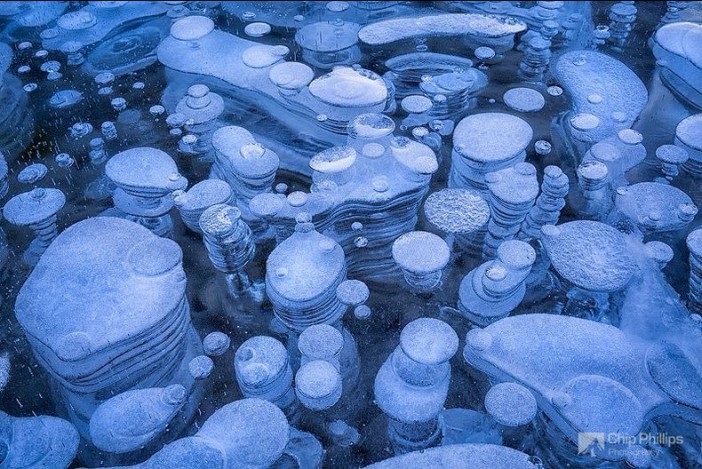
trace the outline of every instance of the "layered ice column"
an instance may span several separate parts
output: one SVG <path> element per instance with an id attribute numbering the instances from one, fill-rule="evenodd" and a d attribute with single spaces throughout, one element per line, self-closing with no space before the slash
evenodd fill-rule
<path id="1" fill-rule="evenodd" d="M 561 169 L 555 166 L 547 166 L 544 170 L 544 175 L 541 187 L 541 193 L 538 197 L 535 204 L 529 212 L 521 227 L 520 238 L 530 239 L 540 237 L 540 230 L 543 225 L 550 224 L 556 224 L 559 218 L 561 210 L 565 207 L 565 199 L 569 190 L 569 178 L 565 175 Z"/>
<path id="2" fill-rule="evenodd" d="M 146 227 L 159 236 L 172 236 L 173 224 L 169 211 L 173 208 L 173 199 L 171 195 L 173 191 L 184 189 L 187 185 L 187 179 L 180 175 L 176 164 L 169 155 L 158 149 L 146 147 L 140 147 L 126 150 L 115 155 L 108 161 L 105 167 L 106 176 L 118 187 L 114 190 L 113 199 L 115 206 L 125 218 L 140 224 Z"/>
<path id="3" fill-rule="evenodd" d="M 189 369 L 189 364 L 202 350 L 200 341 L 190 321 L 189 305 L 185 295 L 186 278 L 183 270 L 181 249 L 173 241 L 158 237 L 142 226 L 126 220 L 110 217 L 95 217 L 77 223 L 60 234 L 48 248 L 21 289 L 15 307 L 17 319 L 24 330 L 37 360 L 50 376 L 60 406 L 87 441 L 92 442 L 88 424 L 98 406 L 116 394 L 135 389 L 180 385 L 188 391 L 179 417 L 172 422 L 170 435 L 175 435 L 188 421 L 198 402 L 201 391 Z M 134 428 L 139 428 L 149 416 L 140 414 Z M 160 432 L 154 431 L 153 438 L 157 438 Z"/>
<path id="4" fill-rule="evenodd" d="M 458 337 L 449 325 L 436 319 L 420 318 L 403 327 L 400 337 L 400 344 L 382 365 L 375 379 L 374 391 L 376 403 L 389 418 L 388 435 L 396 453 L 404 453 L 433 446 L 439 443 L 442 435 L 437 417 L 443 408 L 447 395 L 451 377 L 451 367 L 449 361 L 458 350 Z"/>
<path id="5" fill-rule="evenodd" d="M 505 317 L 520 304 L 526 294 L 526 280 L 536 259 L 536 252 L 528 243 L 516 240 L 502 242 L 497 250 L 497 259 L 484 263 L 465 276 L 460 284 L 458 308 L 461 314 L 475 324 L 485 326 Z"/>
<path id="6" fill-rule="evenodd" d="M 35 234 L 35 238 L 23 255 L 23 261 L 29 266 L 34 266 L 58 234 L 57 221 L 57 212 L 63 208 L 66 200 L 65 196 L 61 190 L 52 188 L 36 188 L 31 191 L 17 195 L 8 201 L 3 210 L 4 217 L 11 223 L 15 225 L 29 227 Z"/>
<path id="7" fill-rule="evenodd" d="M 527 122 L 517 117 L 502 113 L 483 113 L 468 116 L 459 122 L 455 129 L 453 136 L 453 142 L 452 163 L 448 187 L 457 188 L 487 190 L 487 185 L 485 178 L 486 174 L 510 167 L 526 159 L 526 149 L 533 137 L 533 130 Z"/>
<path id="8" fill-rule="evenodd" d="M 280 407 L 289 417 L 296 407 L 295 394 L 292 385 L 293 373 L 286 348 L 280 341 L 271 337 L 263 336 L 256 336 L 247 340 L 237 349 L 234 360 L 234 365 L 237 383 L 243 395 L 248 398 L 257 398 L 269 401 Z"/>
<path id="9" fill-rule="evenodd" d="M 253 214 L 248 204 L 255 196 L 272 192 L 272 186 L 275 176 L 280 164 L 280 159 L 276 153 L 257 142 L 251 133 L 241 127 L 231 126 L 218 128 L 212 135 L 212 143 L 215 155 L 210 177 L 226 181 L 231 188 L 235 199 L 237 208 L 242 212 L 242 217 L 252 229 L 258 239 L 267 236 L 267 224 L 259 217 Z"/>
<path id="10" fill-rule="evenodd" d="M 225 274 L 232 294 L 237 297 L 249 290 L 251 283 L 243 268 L 255 257 L 255 244 L 252 232 L 248 225 L 241 220 L 241 212 L 235 207 L 223 204 L 216 204 L 204 211 L 199 220 L 199 224 L 203 234 L 203 240 L 210 259 L 215 268 Z"/>
<path id="11" fill-rule="evenodd" d="M 535 167 L 528 163 L 518 163 L 517 165 L 498 171 L 486 174 L 486 180 L 490 194 L 491 217 L 488 223 L 488 230 L 483 248 L 483 254 L 485 258 L 492 258 L 495 254 L 498 247 L 503 241 L 513 239 L 518 233 L 522 224 L 535 202 L 539 189 Z"/>
<path id="12" fill-rule="evenodd" d="M 367 288 L 360 288 L 361 282 L 346 279 L 347 272 L 344 252 L 336 241 L 315 231 L 314 226 L 309 220 L 309 216 L 298 223 L 293 234 L 275 248 L 267 260 L 266 273 L 266 292 L 273 306 L 275 315 L 292 333 L 293 339 L 311 326 L 326 324 L 332 326 L 340 332 L 343 337 L 343 345 L 340 358 L 341 374 L 349 389 L 354 386 L 358 378 L 359 368 L 357 346 L 354 337 L 342 326 L 342 319 L 349 306 L 356 306 L 364 302 L 368 294 Z"/>

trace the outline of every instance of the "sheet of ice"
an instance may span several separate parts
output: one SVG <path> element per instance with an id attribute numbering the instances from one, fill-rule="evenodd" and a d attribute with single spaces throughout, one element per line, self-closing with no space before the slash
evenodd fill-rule
<path id="1" fill-rule="evenodd" d="M 466 36 L 472 36 L 478 38 L 493 38 L 511 37 L 526 29 L 526 24 L 516 19 L 504 16 L 477 14 L 447 14 L 443 15 L 437 15 L 391 19 L 371 24 L 361 28 L 358 34 L 360 40 L 368 45 L 375 46 L 385 45 L 397 41 L 419 37 Z"/>
<path id="2" fill-rule="evenodd" d="M 648 93 L 645 86 L 634 72 L 621 62 L 607 55 L 595 51 L 577 50 L 567 52 L 559 57 L 552 70 L 554 76 L 573 100 L 573 114 L 586 113 L 596 117 L 599 123 L 589 131 L 593 142 L 597 142 L 615 134 L 623 129 L 630 128 L 643 109 L 648 99 Z M 599 99 L 592 99 L 596 94 Z"/>

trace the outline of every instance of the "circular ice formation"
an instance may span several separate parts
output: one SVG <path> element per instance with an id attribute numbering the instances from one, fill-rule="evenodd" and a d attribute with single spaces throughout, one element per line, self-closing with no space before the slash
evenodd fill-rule
<path id="1" fill-rule="evenodd" d="M 416 362 L 427 365 L 438 365 L 448 361 L 458 350 L 459 341 L 456 332 L 445 322 L 432 318 L 421 318 L 411 322 L 403 328 L 400 337 L 400 346 L 402 350 L 408 357 Z"/>
<path id="2" fill-rule="evenodd" d="M 222 332 L 216 331 L 207 335 L 203 340 L 203 347 L 206 354 L 210 356 L 221 356 L 230 348 L 231 340 L 228 335 Z"/>
<path id="3" fill-rule="evenodd" d="M 35 163 L 30 165 L 25 168 L 18 174 L 17 178 L 18 182 L 25 184 L 33 184 L 39 181 L 45 177 L 48 171 L 47 167 L 43 164 L 39 163 Z"/>
<path id="4" fill-rule="evenodd" d="M 560 275 L 579 287 L 587 290 L 603 292 L 613 292 L 621 289 L 627 284 L 633 275 L 636 267 L 634 261 L 626 250 L 624 236 L 614 228 L 599 222 L 579 220 L 557 226 L 545 225 L 542 229 L 543 235 L 542 240 L 553 266 Z"/>
<path id="5" fill-rule="evenodd" d="M 377 113 L 366 113 L 359 115 L 352 121 L 348 124 L 348 134 L 350 138 L 369 139 L 378 139 L 392 134 L 396 128 L 394 121 L 389 117 L 383 114 Z"/>
<path id="6" fill-rule="evenodd" d="M 679 229 L 690 223 L 698 211 L 691 198 L 683 191 L 671 185 L 654 182 L 641 182 L 617 190 L 615 201 L 618 209 L 625 215 L 642 228 L 655 231 L 667 231 Z"/>
<path id="7" fill-rule="evenodd" d="M 285 46 L 278 46 L 256 45 L 246 49 L 242 54 L 241 60 L 246 66 L 253 68 L 266 68 L 279 62 L 291 51 Z"/>
<path id="8" fill-rule="evenodd" d="M 210 18 L 203 16 L 187 16 L 175 22 L 171 27 L 170 34 L 176 39 L 183 41 L 194 41 L 202 38 L 214 30 L 215 24 Z"/>
<path id="9" fill-rule="evenodd" d="M 324 360 L 328 360 L 338 356 L 342 349 L 344 344 L 343 335 L 337 329 L 330 325 L 326 324 L 319 324 L 308 327 L 300 334 L 298 342 L 298 347 L 301 353 L 312 360 L 319 359 Z"/>
<path id="10" fill-rule="evenodd" d="M 308 65 L 298 62 L 283 62 L 272 67 L 269 72 L 269 78 L 271 82 L 280 88 L 290 90 L 297 90 L 303 88 L 309 84 L 314 77 L 314 72 Z"/>
<path id="11" fill-rule="evenodd" d="M 545 98 L 541 93 L 533 89 L 520 87 L 508 90 L 503 96 L 504 103 L 510 108 L 519 112 L 536 112 L 541 110 L 545 104 Z"/>
<path id="12" fill-rule="evenodd" d="M 702 151 L 702 114 L 695 114 L 684 119 L 676 126 L 676 138 L 685 145 L 693 150 Z"/>
<path id="13" fill-rule="evenodd" d="M 356 162 L 357 154 L 353 147 L 347 146 L 340 146 L 338 147 L 333 147 L 316 154 L 309 162 L 309 166 L 315 171 L 327 174 L 340 172 L 350 168 Z"/>
<path id="14" fill-rule="evenodd" d="M 404 234 L 395 240 L 392 246 L 392 255 L 394 260 L 402 269 L 413 273 L 422 274 L 430 273 L 442 270 L 448 263 L 450 256 L 450 251 L 448 246 L 444 240 L 434 234 L 422 231 L 414 231 Z"/>
<path id="15" fill-rule="evenodd" d="M 687 151 L 679 146 L 666 144 L 661 146 L 657 148 L 655 153 L 657 158 L 662 162 L 666 163 L 679 165 L 687 161 L 689 157 L 689 155 Z"/>
<path id="16" fill-rule="evenodd" d="M 337 297 L 342 303 L 353 306 L 359 305 L 365 302 L 368 298 L 370 293 L 366 284 L 358 280 L 346 280 L 337 287 L 336 293 Z"/>
<path id="17" fill-rule="evenodd" d="M 423 113 L 427 111 L 432 108 L 432 103 L 430 99 L 425 96 L 419 95 L 411 95 L 402 99 L 401 104 L 403 110 L 408 113 Z"/>
<path id="18" fill-rule="evenodd" d="M 269 24 L 262 22 L 255 22 L 246 25 L 244 29 L 245 34 L 251 37 L 257 38 L 265 36 L 271 32 L 271 27 Z"/>
<path id="19" fill-rule="evenodd" d="M 105 167 L 105 173 L 115 184 L 128 190 L 135 190 L 147 194 L 151 192 L 158 193 L 182 189 L 187 185 L 187 180 L 179 175 L 177 166 L 171 157 L 163 151 L 154 148 L 144 147 L 138 147 L 123 151 L 113 156 L 107 163 Z"/>
<path id="20" fill-rule="evenodd" d="M 37 188 L 31 191 L 23 193 L 15 196 L 7 202 L 3 209 L 3 215 L 11 224 L 22 226 L 27 226 L 41 222 L 56 214 L 65 204 L 66 198 L 61 190 L 52 188 Z"/>
<path id="21" fill-rule="evenodd" d="M 312 81 L 309 86 L 310 93 L 322 102 L 336 106 L 357 108 L 381 104 L 388 98 L 388 89 L 381 77 L 373 72 L 362 69 L 357 70 L 347 67 L 337 67 L 327 74 Z"/>
<path id="22" fill-rule="evenodd" d="M 527 122 L 517 117 L 503 113 L 482 113 L 468 116 L 459 122 L 455 129 L 453 138 L 454 148 L 461 156 L 475 161 L 488 163 L 509 160 L 525 150 L 533 136 L 532 128 Z"/>
<path id="23" fill-rule="evenodd" d="M 212 416 L 207 419 L 197 435 L 213 442 L 226 454 L 228 464 L 237 467 L 267 467 L 273 464 L 282 454 L 288 442 L 290 427 L 284 414 L 278 407 L 267 401 L 259 399 L 243 399 L 228 404 L 217 410 Z"/>
<path id="24" fill-rule="evenodd" d="M 295 390 L 298 397 L 305 407 L 315 410 L 322 410 L 330 408 L 340 399 L 342 390 L 342 380 L 338 370 L 331 363 L 321 360 L 313 360 L 300 367 L 295 377 Z"/>
<path id="25" fill-rule="evenodd" d="M 524 425 L 532 421 L 536 415 L 538 408 L 536 400 L 533 394 L 525 387 L 516 383 L 505 382 L 497 384 L 490 389 L 486 394 L 484 403 L 487 411 L 499 424 L 509 427 L 514 427 Z"/>
<path id="26" fill-rule="evenodd" d="M 465 189 L 445 189 L 431 194 L 427 197 L 424 207 L 424 212 L 429 222 L 443 232 L 448 233 L 463 234 L 475 232 L 485 226 L 490 216 L 490 209 L 488 204 L 478 192 Z"/>

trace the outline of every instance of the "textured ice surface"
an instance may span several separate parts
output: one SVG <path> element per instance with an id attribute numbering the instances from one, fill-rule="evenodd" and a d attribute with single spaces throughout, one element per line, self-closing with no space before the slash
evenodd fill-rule
<path id="1" fill-rule="evenodd" d="M 397 469 L 407 467 L 440 467 L 450 469 L 469 467 L 479 469 L 506 468 L 521 469 L 533 469 L 538 467 L 532 463 L 527 455 L 515 450 L 496 445 L 474 444 L 462 444 L 419 451 L 396 457 L 367 467 L 374 469 Z"/>
<path id="2" fill-rule="evenodd" d="M 702 466 L 702 233 L 698 208 L 702 202 L 702 83 L 700 77 L 702 2 L 361 2 L 0 2 L 0 467 L 285 468 L 434 467 L 545 468 L 686 468 Z M 586 449 L 580 432 L 598 436 Z"/>
<path id="3" fill-rule="evenodd" d="M 512 36 L 526 29 L 526 25 L 520 21 L 510 17 L 503 17 L 492 15 L 468 14 L 454 14 L 450 15 L 438 15 L 415 18 L 404 18 L 387 20 L 364 27 L 359 32 L 359 38 L 368 45 L 377 46 L 415 37 L 450 36 L 473 36 L 492 39 Z"/>

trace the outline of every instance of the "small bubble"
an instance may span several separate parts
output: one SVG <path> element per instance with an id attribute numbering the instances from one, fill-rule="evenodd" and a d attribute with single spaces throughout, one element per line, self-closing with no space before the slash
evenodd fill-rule
<path id="1" fill-rule="evenodd" d="M 368 241 L 367 238 L 360 236 L 354 240 L 354 243 L 357 248 L 364 248 L 368 245 Z"/>
<path id="2" fill-rule="evenodd" d="M 31 92 L 35 91 L 38 87 L 39 86 L 35 83 L 28 83 L 24 85 L 23 88 L 26 92 Z"/>
<path id="3" fill-rule="evenodd" d="M 542 155 L 546 155 L 550 153 L 552 149 L 552 147 L 551 143 L 545 140 L 539 140 L 535 142 L 535 150 L 537 154 Z"/>
<path id="4" fill-rule="evenodd" d="M 553 85 L 555 86 L 549 86 L 547 89 L 547 93 L 552 96 L 559 96 L 563 94 L 563 90 L 561 87 L 557 86 Z"/>

